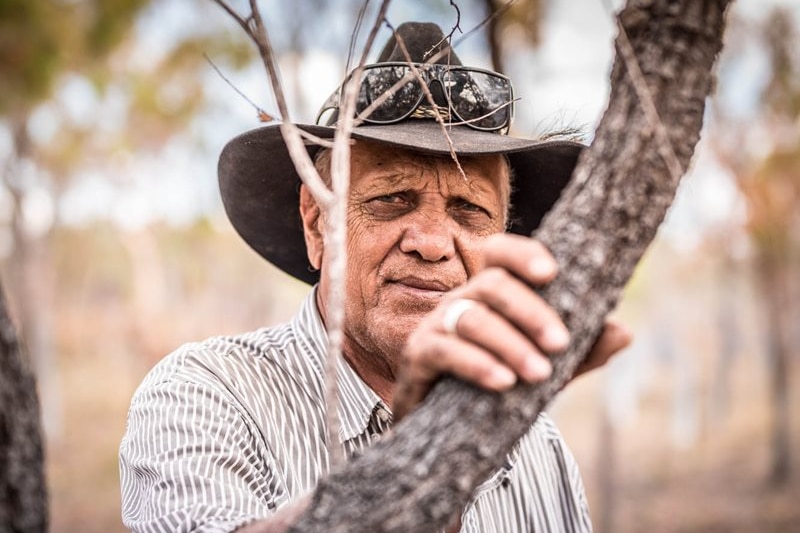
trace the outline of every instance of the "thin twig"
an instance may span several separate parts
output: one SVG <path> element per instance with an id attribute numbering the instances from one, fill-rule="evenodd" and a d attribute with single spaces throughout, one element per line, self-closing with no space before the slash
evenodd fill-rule
<path id="1" fill-rule="evenodd" d="M 399 89 L 408 82 L 417 78 L 413 72 L 409 71 L 387 90 L 385 91 L 368 106 L 362 111 L 358 115 L 355 119 L 355 125 L 358 126 L 365 120 L 378 108 L 390 98 Z M 428 60 L 431 64 L 450 52 L 449 49 L 443 49 Z M 348 84 L 352 81 L 348 79 Z"/>
<path id="2" fill-rule="evenodd" d="M 316 169 L 305 147 L 303 136 L 298 128 L 291 122 L 280 80 L 272 46 L 255 0 L 249 2 L 251 13 L 247 19 L 242 18 L 222 0 L 214 0 L 226 10 L 242 27 L 257 47 L 268 75 L 282 119 L 280 126 L 282 136 L 291 159 L 299 176 L 325 214 L 335 211 L 338 204 L 346 205 L 347 197 L 337 197 L 334 191 L 327 188 Z M 329 345 L 329 359 L 333 359 L 326 373 L 326 417 L 328 428 L 328 449 L 332 465 L 337 466 L 344 458 L 344 450 L 339 438 L 341 423 L 338 412 L 337 389 L 336 355 L 340 349 L 342 335 L 340 322 L 328 325 Z M 332 293 L 344 293 L 343 274 L 339 280 L 331 280 Z M 326 216 L 335 223 L 337 216 Z M 343 239 L 339 244 L 339 249 L 344 250 Z M 330 252 L 337 256 L 334 244 Z M 338 313 L 343 316 L 343 309 Z M 332 311 L 336 317 L 336 309 Z M 339 307 L 344 307 L 340 301 Z M 332 308 L 337 304 L 331 303 Z"/>
<path id="3" fill-rule="evenodd" d="M 438 123 L 447 142 L 451 157 L 464 180 L 467 181 L 467 177 L 461 165 L 456 152 L 454 144 L 447 130 L 447 126 L 438 110 L 433 97 L 427 84 L 424 80 L 413 62 L 402 38 L 390 24 L 390 28 L 395 32 L 395 38 L 399 47 L 411 70 L 418 81 L 432 109 L 437 122 Z M 449 46 L 444 50 L 451 50 Z"/>
<path id="4" fill-rule="evenodd" d="M 245 31 L 249 37 L 253 38 L 251 29 L 248 24 L 247 19 L 242 18 L 233 8 L 229 6 L 225 0 L 212 0 L 225 10 Z"/>
<path id="5" fill-rule="evenodd" d="M 510 0 L 501 7 L 494 11 L 478 24 L 460 37 L 452 44 L 453 49 L 480 29 L 496 18 L 503 15 L 507 11 L 514 5 L 516 4 L 518 0 Z"/>
<path id="6" fill-rule="evenodd" d="M 265 27 L 255 0 L 250 0 L 251 14 L 250 19 L 254 25 L 250 34 L 257 45 L 265 67 L 267 71 L 281 116 L 281 132 L 289 154 L 302 181 L 307 186 L 317 202 L 323 207 L 331 204 L 334 200 L 334 195 L 325 185 L 315 168 L 296 126 L 291 121 L 285 97 L 282 88 L 274 53 Z"/>
<path id="7" fill-rule="evenodd" d="M 423 57 L 427 57 L 443 43 L 446 42 L 448 43 L 448 47 L 450 47 L 452 43 L 452 38 L 456 31 L 457 30 L 463 34 L 463 31 L 460 26 L 461 20 L 461 13 L 460 9 L 454 0 L 450 0 L 450 6 L 454 8 L 456 12 L 456 21 L 447 35 L 443 37 L 440 41 L 436 43 L 428 49 L 425 53 Z"/>
<path id="8" fill-rule="evenodd" d="M 331 177 L 333 194 L 336 201 L 329 207 L 326 228 L 329 244 L 327 277 L 329 281 L 327 299 L 328 356 L 326 360 L 326 406 L 338 406 L 338 385 L 337 378 L 338 366 L 341 359 L 344 336 L 345 307 L 344 302 L 347 260 L 347 207 L 349 195 L 350 173 L 350 142 L 354 124 L 354 112 L 357 95 L 357 85 L 367 57 L 388 8 L 389 0 L 383 0 L 377 16 L 366 42 L 357 68 L 353 76 L 358 82 L 345 87 L 343 115 L 337 126 L 331 158 Z M 338 410 L 328 408 L 329 426 L 328 441 L 330 447 L 338 443 Z M 344 454 L 333 448 L 330 453 L 332 469 L 337 469 L 344 459 Z M 336 426 L 329 422 L 336 420 Z"/>
<path id="9" fill-rule="evenodd" d="M 298 128 L 297 131 L 303 139 L 307 141 L 312 144 L 321 146 L 324 148 L 333 148 L 334 144 L 330 139 L 325 139 L 311 133 L 302 129 Z"/>
<path id="10" fill-rule="evenodd" d="M 364 0 L 358 12 L 348 47 L 348 54 L 345 66 L 344 77 L 350 70 L 358 34 L 363 23 L 363 19 L 366 13 L 367 8 L 371 0 Z"/>
<path id="11" fill-rule="evenodd" d="M 266 112 L 233 84 L 221 71 L 214 63 L 206 53 L 203 53 L 203 56 L 220 77 L 235 91 L 251 105 L 257 112 L 260 121 L 265 122 L 270 122 L 275 120 L 275 118 Z"/>
<path id="12" fill-rule="evenodd" d="M 456 29 L 463 34 L 463 31 L 460 26 L 461 20 L 461 12 L 459 7 L 454 0 L 450 0 L 450 6 L 453 7 L 456 12 L 456 22 L 451 31 L 448 37 L 452 37 Z"/>
<path id="13" fill-rule="evenodd" d="M 338 407 L 338 367 L 343 339 L 344 305 L 343 299 L 346 267 L 346 223 L 347 187 L 340 187 L 333 166 L 332 189 L 325 187 L 306 150 L 298 129 L 289 119 L 268 35 L 255 0 L 249 0 L 259 46 L 265 61 L 281 111 L 285 119 L 281 126 L 282 134 L 296 168 L 306 184 L 316 180 L 324 197 L 321 205 L 326 215 L 327 252 L 330 260 L 328 268 L 329 289 L 326 299 L 327 304 L 326 327 L 328 334 L 328 349 L 325 374 L 325 402 L 327 429 L 327 445 L 332 469 L 336 469 L 345 460 L 345 453 L 340 438 L 341 422 Z M 346 150 L 349 160 L 349 131 L 344 141 L 340 142 L 335 138 L 333 156 L 339 151 Z M 301 173 L 301 164 L 304 168 L 305 174 Z M 337 129 L 336 138 L 342 132 Z M 337 143 L 343 147 L 337 150 Z M 343 181 L 348 181 L 348 175 Z"/>
<path id="14" fill-rule="evenodd" d="M 282 122 L 280 127 L 289 154 L 300 178 L 320 205 L 324 206 L 332 202 L 333 194 L 325 185 L 313 165 L 296 126 L 289 121 L 288 110 L 274 60 L 273 51 L 254 0 L 250 0 L 251 14 L 246 18 L 241 16 L 223 0 L 212 0 L 223 8 L 243 29 L 249 38 L 255 43 L 267 72 L 275 96 Z M 251 27 L 251 22 L 255 23 L 255 28 Z"/>

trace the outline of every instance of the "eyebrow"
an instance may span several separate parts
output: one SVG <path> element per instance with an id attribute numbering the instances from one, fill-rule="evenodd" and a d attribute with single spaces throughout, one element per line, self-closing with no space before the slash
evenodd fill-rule
<path id="1" fill-rule="evenodd" d="M 479 180 L 471 179 L 462 187 L 450 187 L 450 194 L 455 197 L 470 200 L 472 196 L 477 195 L 482 196 L 494 194 L 494 190 L 488 184 Z M 372 177 L 368 182 L 368 188 L 371 189 L 384 187 L 393 188 L 399 185 L 407 185 L 404 183 L 408 178 L 408 174 L 403 172 L 386 172 Z M 411 188 L 411 184 L 406 184 Z"/>
<path id="2" fill-rule="evenodd" d="M 381 172 L 376 175 L 372 176 L 369 182 L 371 186 L 381 185 L 390 186 L 395 186 L 400 184 L 408 178 L 408 174 L 397 171 L 388 171 L 388 168 L 386 172 Z"/>

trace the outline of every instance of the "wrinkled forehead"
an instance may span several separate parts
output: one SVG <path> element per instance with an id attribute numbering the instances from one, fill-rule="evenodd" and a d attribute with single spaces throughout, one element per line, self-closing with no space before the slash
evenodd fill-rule
<path id="1" fill-rule="evenodd" d="M 458 156 L 458 166 L 450 155 L 443 155 L 424 153 L 372 142 L 356 141 L 351 149 L 351 180 L 353 185 L 368 179 L 369 183 L 364 186 L 383 184 L 395 186 L 402 182 L 431 172 L 440 177 L 449 176 L 445 181 L 449 186 L 459 189 L 463 187 L 471 191 L 486 194 L 498 193 L 501 198 L 508 199 L 510 191 L 510 169 L 507 158 L 501 154 L 490 154 L 478 156 Z M 463 174 L 458 168 L 460 164 Z"/>

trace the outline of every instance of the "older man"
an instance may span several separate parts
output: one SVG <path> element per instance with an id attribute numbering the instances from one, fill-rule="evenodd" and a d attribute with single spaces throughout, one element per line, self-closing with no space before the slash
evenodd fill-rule
<path id="1" fill-rule="evenodd" d="M 553 259 L 535 240 L 503 232 L 530 234 L 571 175 L 580 146 L 569 142 L 540 142 L 508 137 L 513 96 L 507 77 L 461 65 L 436 25 L 415 23 L 400 26 L 359 86 L 359 110 L 366 108 L 409 71 L 397 41 L 401 39 L 429 86 L 458 156 L 458 166 L 418 82 L 412 80 L 393 92 L 353 134 L 347 244 L 349 260 L 346 283 L 343 361 L 339 367 L 341 441 L 348 456 L 367 446 L 391 425 L 393 417 L 416 406 L 439 376 L 448 372 L 491 390 L 507 390 L 520 379 L 532 383 L 550 374 L 549 356 L 563 350 L 570 340 L 562 322 L 532 289 L 557 275 Z M 296 317 L 289 324 L 183 346 L 152 370 L 134 397 L 120 454 L 124 522 L 136 531 L 272 531 L 305 504 L 305 496 L 329 470 L 324 393 L 328 268 L 325 215 L 305 187 L 301 187 L 277 126 L 253 130 L 231 141 L 220 156 L 219 174 L 223 199 L 232 224 L 253 249 L 288 273 L 315 286 Z M 550 419 L 542 414 L 499 471 L 479 486 L 455 527 L 465 531 L 586 531 L 592 529 L 578 468 Z M 602 362 L 628 342 L 627 333 L 618 326 L 607 327 L 590 359 Z M 321 175 L 330 176 L 330 152 L 310 146 Z M 331 124 L 304 127 L 318 136 L 331 138 L 334 130 Z M 338 117 L 339 91 L 323 107 Z"/>

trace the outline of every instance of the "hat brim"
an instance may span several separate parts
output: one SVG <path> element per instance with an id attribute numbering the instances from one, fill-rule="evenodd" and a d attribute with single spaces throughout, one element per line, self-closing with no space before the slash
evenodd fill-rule
<path id="1" fill-rule="evenodd" d="M 230 141 L 221 152 L 218 167 L 218 175 L 222 199 L 228 217 L 238 233 L 260 255 L 285 272 L 309 284 L 317 283 L 320 273 L 309 269 L 299 209 L 299 189 L 300 181 L 282 137 L 279 125 L 270 125 L 243 133 Z M 457 155 L 507 154 L 514 176 L 514 184 L 511 197 L 512 221 L 509 231 L 523 235 L 530 235 L 556 201 L 569 180 L 583 146 L 576 142 L 560 140 L 538 141 L 479 131 L 462 126 L 447 128 Z M 428 120 L 409 121 L 389 126 L 361 126 L 353 130 L 352 137 L 431 154 L 448 155 L 450 147 L 438 123 Z M 298 125 L 304 130 L 320 138 L 332 139 L 336 131 L 334 127 Z M 320 149 L 318 145 L 308 144 L 307 148 L 312 157 Z"/>

